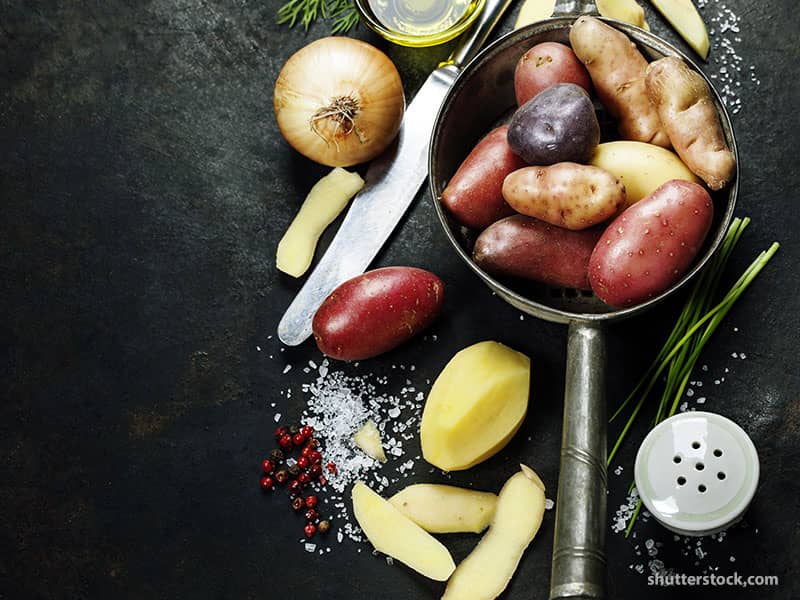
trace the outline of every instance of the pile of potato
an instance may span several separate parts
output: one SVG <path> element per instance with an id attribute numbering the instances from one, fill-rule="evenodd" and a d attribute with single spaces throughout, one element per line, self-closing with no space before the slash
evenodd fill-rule
<path id="1" fill-rule="evenodd" d="M 685 273 L 700 249 L 712 223 L 714 208 L 710 192 L 726 187 L 735 175 L 735 157 L 727 146 L 710 88 L 703 77 L 679 58 L 667 57 L 649 63 L 626 34 L 593 17 L 578 17 L 570 32 L 570 46 L 550 41 L 536 45 L 521 57 L 513 74 L 518 107 L 507 124 L 490 131 L 467 156 L 442 193 L 442 202 L 460 224 L 481 232 L 473 248 L 473 260 L 486 271 L 498 275 L 529 278 L 552 286 L 591 290 L 610 306 L 625 307 L 641 303 L 667 289 Z M 594 98 L 616 122 L 620 140 L 602 141 Z"/>

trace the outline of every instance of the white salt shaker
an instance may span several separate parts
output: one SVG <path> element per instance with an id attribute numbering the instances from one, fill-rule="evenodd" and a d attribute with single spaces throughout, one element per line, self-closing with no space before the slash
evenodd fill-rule
<path id="1" fill-rule="evenodd" d="M 722 531 L 739 520 L 747 509 L 755 493 L 759 477 L 759 462 L 756 449 L 751 439 L 741 427 L 729 419 L 714 413 L 693 411 L 676 415 L 662 422 L 647 435 L 639 449 L 635 463 L 635 480 L 639 495 L 648 511 L 663 525 L 677 534 L 693 536 L 705 536 Z"/>

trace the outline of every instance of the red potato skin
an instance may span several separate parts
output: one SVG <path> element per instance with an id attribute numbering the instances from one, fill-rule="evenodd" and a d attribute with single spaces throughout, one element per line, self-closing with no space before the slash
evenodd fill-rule
<path id="1" fill-rule="evenodd" d="M 515 212 L 505 201 L 502 194 L 503 181 L 506 175 L 526 165 L 524 161 L 512 151 L 508 144 L 507 137 L 508 126 L 504 125 L 493 130 L 488 134 L 475 146 L 448 183 L 442 194 L 442 203 L 460 224 L 480 231 L 492 223 Z"/>
<path id="2" fill-rule="evenodd" d="M 670 180 L 622 213 L 609 225 L 596 245 L 589 262 L 589 282 L 596 295 L 612 307 L 627 307 L 643 302 L 665 291 L 684 274 L 698 253 L 710 229 L 714 212 L 712 199 L 704 187 L 698 184 L 681 180 Z"/>
<path id="3" fill-rule="evenodd" d="M 444 284 L 435 274 L 419 268 L 398 266 L 375 269 L 344 282 L 327 297 L 315 314 L 312 323 L 313 335 L 319 349 L 329 357 L 346 361 L 361 360 L 374 357 L 390 350 L 406 341 L 430 325 L 440 313 L 444 296 Z"/>
<path id="4" fill-rule="evenodd" d="M 525 53 L 516 64 L 514 76 L 514 85 L 517 105 L 521 106 L 526 102 L 548 87 L 558 83 L 573 83 L 580 86 L 590 93 L 592 86 L 590 77 L 585 67 L 569 46 L 556 42 L 543 42 L 534 46 Z"/>
<path id="5" fill-rule="evenodd" d="M 514 215 L 496 222 L 483 231 L 477 239 L 473 251 L 473 261 L 490 274 L 514 276 L 537 281 L 556 287 L 590 290 L 588 278 L 589 259 L 595 246 L 603 231 L 602 227 L 574 231 L 566 229 L 523 215 Z"/>

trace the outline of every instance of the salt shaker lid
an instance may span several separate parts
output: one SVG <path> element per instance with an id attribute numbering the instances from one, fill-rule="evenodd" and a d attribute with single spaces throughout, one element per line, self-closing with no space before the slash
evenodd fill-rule
<path id="1" fill-rule="evenodd" d="M 738 521 L 747 509 L 755 493 L 759 478 L 759 460 L 755 446 L 745 431 L 732 420 L 714 413 L 694 411 L 676 415 L 665 420 L 650 431 L 637 452 L 634 475 L 639 495 L 648 511 L 662 524 L 676 534 L 697 536 L 709 535 L 723 530 Z"/>

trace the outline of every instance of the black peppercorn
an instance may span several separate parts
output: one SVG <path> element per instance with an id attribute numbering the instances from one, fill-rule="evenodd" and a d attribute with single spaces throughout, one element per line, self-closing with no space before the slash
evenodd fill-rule
<path id="1" fill-rule="evenodd" d="M 318 532 L 323 534 L 328 532 L 330 528 L 330 522 L 327 520 L 321 520 L 317 525 L 317 530 Z"/>
<path id="2" fill-rule="evenodd" d="M 296 463 L 291 465 L 287 468 L 288 472 L 292 477 L 296 477 L 300 474 L 301 470 L 300 466 Z"/>
<path id="3" fill-rule="evenodd" d="M 293 436 L 298 433 L 299 433 L 300 429 L 297 424 L 292 424 L 294 425 L 290 425 L 288 429 L 288 433 Z"/>
<path id="4" fill-rule="evenodd" d="M 276 448 L 276 449 L 272 450 L 270 454 L 270 459 L 274 462 L 272 463 L 277 464 L 284 460 L 284 455 L 282 451 L 281 450 Z"/>
<path id="5" fill-rule="evenodd" d="M 292 507 L 295 511 L 299 511 L 303 509 L 305 507 L 305 503 L 303 498 L 299 496 L 298 496 L 294 498 L 293 499 L 291 503 Z"/>
<path id="6" fill-rule="evenodd" d="M 285 470 L 281 469 L 275 473 L 275 480 L 279 483 L 283 484 L 284 483 L 288 480 L 289 476 L 288 472 Z"/>

